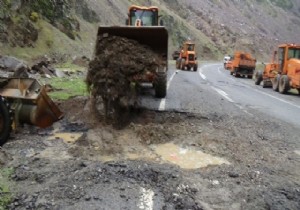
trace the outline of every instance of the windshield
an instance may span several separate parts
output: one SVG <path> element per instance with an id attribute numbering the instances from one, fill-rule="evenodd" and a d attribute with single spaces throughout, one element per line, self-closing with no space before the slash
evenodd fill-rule
<path id="1" fill-rule="evenodd" d="M 188 47 L 188 51 L 194 51 L 194 45 L 193 44 L 189 44 Z"/>
<path id="2" fill-rule="evenodd" d="M 300 49 L 298 48 L 289 48 L 288 53 L 288 59 L 294 58 L 299 59 L 300 59 Z"/>
<path id="3" fill-rule="evenodd" d="M 137 19 L 141 19 L 143 27 L 144 26 L 150 26 L 155 25 L 155 20 L 156 20 L 155 16 L 155 12 L 151 11 L 141 10 L 133 10 L 130 15 L 131 19 L 131 25 L 135 25 L 135 23 Z"/>

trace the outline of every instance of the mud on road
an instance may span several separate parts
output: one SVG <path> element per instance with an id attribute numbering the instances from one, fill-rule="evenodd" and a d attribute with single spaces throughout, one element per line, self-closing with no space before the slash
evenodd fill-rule
<path id="1" fill-rule="evenodd" d="M 77 97 L 61 103 L 60 107 L 66 114 L 65 118 L 48 129 L 42 130 L 27 126 L 19 130 L 3 148 L 1 157 L 5 156 L 6 167 L 13 167 L 15 172 L 11 175 L 13 200 L 7 209 L 209 209 L 300 209 L 300 178 L 299 137 L 300 132 L 286 124 L 263 116 L 250 117 L 243 113 L 238 117 L 233 117 L 226 114 L 220 115 L 214 112 L 197 114 L 172 112 L 158 112 L 146 110 L 137 110 L 126 127 L 121 130 L 116 130 L 100 121 L 91 110 L 90 101 L 85 97 Z"/>

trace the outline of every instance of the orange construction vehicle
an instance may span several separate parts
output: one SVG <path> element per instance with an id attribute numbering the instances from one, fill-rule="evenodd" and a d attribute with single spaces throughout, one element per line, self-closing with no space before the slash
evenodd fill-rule
<path id="1" fill-rule="evenodd" d="M 255 84 L 259 86 L 262 81 L 263 83 L 263 87 L 272 87 L 274 91 L 278 91 L 283 94 L 287 93 L 291 88 L 297 89 L 300 95 L 300 45 L 290 44 L 283 44 L 279 46 L 278 50 L 274 51 L 271 63 L 265 65 L 264 71 L 259 70 L 255 72 Z"/>
<path id="2" fill-rule="evenodd" d="M 190 41 L 185 41 L 187 42 L 184 42 L 181 50 L 180 53 L 179 57 L 176 61 L 176 67 L 177 69 L 186 70 L 184 69 L 190 70 L 197 71 L 198 67 L 197 56 L 195 49 L 195 43 L 194 43 Z"/>
<path id="3" fill-rule="evenodd" d="M 230 70 L 230 74 L 235 76 L 236 77 L 243 76 L 247 76 L 248 78 L 252 78 L 254 71 L 256 67 L 256 59 L 251 56 L 251 54 L 237 51 L 239 52 L 235 52 L 232 62 L 232 65 L 229 70 Z"/>

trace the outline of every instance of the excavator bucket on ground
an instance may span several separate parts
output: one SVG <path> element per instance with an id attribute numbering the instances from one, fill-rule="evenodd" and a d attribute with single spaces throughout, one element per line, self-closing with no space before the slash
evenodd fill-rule
<path id="1" fill-rule="evenodd" d="M 50 126 L 55 122 L 59 120 L 63 117 L 63 113 L 59 109 L 47 94 L 46 91 L 46 87 L 40 84 L 36 79 L 28 78 L 0 78 L 0 95 L 8 102 L 9 108 L 10 113 L 12 113 L 12 118 L 16 126 L 23 123 L 34 125 L 38 127 L 44 128 Z"/>

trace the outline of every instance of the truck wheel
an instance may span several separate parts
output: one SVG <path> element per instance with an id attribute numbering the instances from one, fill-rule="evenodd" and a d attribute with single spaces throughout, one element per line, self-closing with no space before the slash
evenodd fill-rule
<path id="1" fill-rule="evenodd" d="M 180 68 L 181 70 L 185 70 L 185 59 L 181 59 L 181 64 Z"/>
<path id="2" fill-rule="evenodd" d="M 278 75 L 280 74 L 276 75 L 272 83 L 272 86 L 273 90 L 278 92 L 279 88 L 280 75 Z"/>
<path id="3" fill-rule="evenodd" d="M 181 59 L 179 57 L 176 61 L 176 69 L 180 69 L 181 61 Z"/>
<path id="4" fill-rule="evenodd" d="M 241 76 L 237 73 L 238 69 L 236 67 L 234 71 L 234 76 L 237 77 Z"/>
<path id="5" fill-rule="evenodd" d="M 259 71 L 256 71 L 254 75 L 255 79 L 255 85 L 260 85 L 260 84 L 263 80 L 263 75 L 261 70 L 257 70 Z"/>
<path id="6" fill-rule="evenodd" d="M 158 98 L 164 98 L 166 96 L 167 88 L 167 74 L 165 73 L 160 73 L 162 74 L 158 74 L 154 82 L 155 86 L 154 85 L 155 89 L 155 96 Z"/>
<path id="7" fill-rule="evenodd" d="M 10 109 L 9 105 L 6 100 L 2 97 L 0 95 L 0 146 L 2 146 L 8 139 L 11 131 L 12 125 L 12 119 L 10 113 Z"/>
<path id="8" fill-rule="evenodd" d="M 194 71 L 196 72 L 198 68 L 198 65 L 194 65 L 193 70 Z"/>
<path id="9" fill-rule="evenodd" d="M 279 84 L 279 92 L 283 94 L 287 93 L 287 92 L 290 88 L 289 83 L 289 79 L 287 75 L 283 75 L 280 77 Z"/>

